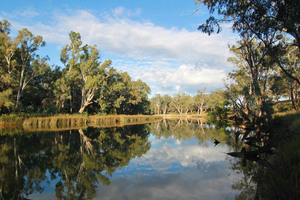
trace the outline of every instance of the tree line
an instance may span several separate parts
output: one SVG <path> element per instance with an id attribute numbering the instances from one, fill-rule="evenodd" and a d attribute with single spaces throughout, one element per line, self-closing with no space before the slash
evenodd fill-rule
<path id="1" fill-rule="evenodd" d="M 49 114 L 60 113 L 82 113 L 84 112 L 96 114 L 144 114 L 149 113 L 149 105 L 148 96 L 150 93 L 150 87 L 145 83 L 140 80 L 133 81 L 127 72 L 118 72 L 112 65 L 112 60 L 100 61 L 100 52 L 96 45 L 91 45 L 83 44 L 80 33 L 70 31 L 69 36 L 70 42 L 64 46 L 61 51 L 60 58 L 63 66 L 50 66 L 47 62 L 50 58 L 40 56 L 38 51 L 46 45 L 42 36 L 33 34 L 26 27 L 18 31 L 18 35 L 14 38 L 11 38 L 10 31 L 11 24 L 6 20 L 0 21 L 0 113 L 24 112 L 29 113 L 45 113 Z"/>
<path id="2" fill-rule="evenodd" d="M 154 96 L 154 97 L 150 99 L 151 106 L 151 110 L 153 114 L 178 114 L 182 115 L 193 114 L 202 115 L 206 112 L 213 111 L 219 107 L 223 107 L 223 105 L 227 103 L 224 97 L 224 90 L 217 90 L 210 93 L 206 93 L 206 88 L 201 90 L 197 90 L 197 94 L 193 96 L 188 94 L 184 92 L 182 93 L 178 93 L 172 96 L 168 95 L 162 95 L 158 94 Z"/>

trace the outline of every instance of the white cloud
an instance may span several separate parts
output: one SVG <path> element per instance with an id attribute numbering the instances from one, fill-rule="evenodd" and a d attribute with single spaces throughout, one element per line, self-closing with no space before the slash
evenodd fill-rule
<path id="1" fill-rule="evenodd" d="M 118 17 L 122 18 L 126 17 L 139 16 L 142 12 L 142 10 L 141 9 L 137 9 L 134 11 L 129 10 L 121 6 L 120 6 L 116 8 L 112 11 L 112 13 L 114 17 Z"/>
<path id="2" fill-rule="evenodd" d="M 151 22 L 143 22 L 133 21 L 127 18 L 112 17 L 98 18 L 90 12 L 83 10 L 78 10 L 71 13 L 64 14 L 56 13 L 51 24 L 45 25 L 40 23 L 33 26 L 32 29 L 44 36 L 47 41 L 58 42 L 65 40 L 69 31 L 72 30 L 81 33 L 83 40 L 91 44 L 97 44 L 99 48 L 121 56 L 127 56 L 142 59 L 150 59 L 175 60 L 184 63 L 205 63 L 209 66 L 215 68 L 227 68 L 226 60 L 229 54 L 227 45 L 230 39 L 224 41 L 224 35 L 221 34 L 217 35 L 209 36 L 198 31 L 191 32 L 184 29 L 173 28 L 169 29 L 163 27 L 157 26 Z M 133 14 L 121 7 L 117 7 L 112 13 L 117 16 L 123 15 L 127 16 Z M 130 14 L 126 15 L 124 13 Z"/>
<path id="3" fill-rule="evenodd" d="M 195 167 L 200 164 L 203 165 L 207 165 L 213 162 L 223 161 L 226 158 L 224 153 L 227 149 L 221 146 L 217 148 L 213 147 L 204 147 L 197 144 L 191 144 L 187 145 L 178 141 L 174 141 L 176 145 L 167 143 L 169 141 L 164 142 L 164 141 L 159 144 L 160 148 L 152 148 L 144 155 L 140 158 L 135 161 L 136 162 L 143 163 L 143 165 L 147 165 L 147 164 L 155 166 L 156 170 L 160 170 L 157 168 L 160 164 L 163 167 L 167 166 L 171 167 L 173 163 L 180 163 L 181 166 L 186 167 Z"/>
<path id="4" fill-rule="evenodd" d="M 122 7 L 118 7 L 113 10 L 111 15 L 107 15 L 99 17 L 94 13 L 84 10 L 74 10 L 66 12 L 54 12 L 52 18 L 48 19 L 48 24 L 40 22 L 26 26 L 35 34 L 42 35 L 46 42 L 56 43 L 61 47 L 68 42 L 68 33 L 72 30 L 80 33 L 84 42 L 90 44 L 97 44 L 99 49 L 109 55 L 114 55 L 113 63 L 117 63 L 116 68 L 128 71 L 131 76 L 135 79 L 141 79 L 151 86 L 153 92 L 162 93 L 190 92 L 195 93 L 197 88 L 208 87 L 222 87 L 223 80 L 226 72 L 231 71 L 231 67 L 226 61 L 229 54 L 227 44 L 235 39 L 226 33 L 210 36 L 197 31 L 192 32 L 185 29 L 171 28 L 165 28 L 148 21 L 133 21 L 128 17 L 139 15 L 142 11 L 139 9 L 132 11 Z M 121 62 L 120 58 L 132 59 L 129 66 L 125 63 Z M 138 61 L 140 63 L 132 63 Z"/>
<path id="5" fill-rule="evenodd" d="M 163 94 L 167 93 L 171 95 L 180 92 L 186 92 L 194 95 L 197 91 L 197 89 L 210 88 L 219 88 L 223 86 L 223 81 L 226 75 L 225 70 L 221 69 L 208 68 L 207 66 L 204 67 L 196 66 L 192 64 L 184 64 L 174 67 L 174 64 L 167 61 L 160 61 L 156 62 L 154 61 L 152 62 L 135 64 L 134 62 L 130 63 L 126 62 L 123 66 L 122 70 L 130 73 L 136 79 L 140 79 L 152 85 L 152 92 L 157 93 Z M 116 64 L 118 67 L 121 63 L 121 62 Z"/>
<path id="6" fill-rule="evenodd" d="M 24 8 L 23 10 L 13 11 L 8 13 L 6 12 L 0 12 L 3 17 L 7 18 L 20 19 L 24 20 L 24 18 L 28 19 L 38 17 L 40 14 L 33 8 Z"/>

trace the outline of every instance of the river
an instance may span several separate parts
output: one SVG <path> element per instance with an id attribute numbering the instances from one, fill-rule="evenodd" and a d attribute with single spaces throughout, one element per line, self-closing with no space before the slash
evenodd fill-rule
<path id="1" fill-rule="evenodd" d="M 238 146 L 233 136 L 233 127 L 224 127 L 220 128 L 197 121 L 175 119 L 143 124 L 119 127 L 102 128 L 90 127 L 81 129 L 53 131 L 45 130 L 6 132 L 2 130 L 0 139 L 1 199 L 118 199 L 215 199 L 234 199 L 243 193 L 244 176 L 237 161 L 225 153 L 237 150 Z M 216 139 L 221 142 L 217 145 L 213 142 Z"/>

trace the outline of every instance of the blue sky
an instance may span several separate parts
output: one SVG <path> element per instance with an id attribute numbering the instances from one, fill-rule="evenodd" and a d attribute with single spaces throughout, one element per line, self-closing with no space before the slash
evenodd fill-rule
<path id="1" fill-rule="evenodd" d="M 203 7 L 197 13 L 193 14 L 200 5 L 195 5 L 193 0 L 154 0 L 150 1 L 144 0 L 112 0 L 108 1 L 100 0 L 10 0 L 2 2 L 0 12 L 0 20 L 7 19 L 12 23 L 12 36 L 16 35 L 17 31 L 26 27 L 35 35 L 42 35 L 47 44 L 45 48 L 40 49 L 39 53 L 50 57 L 50 64 L 61 66 L 60 59 L 60 52 L 64 45 L 69 43 L 68 35 L 71 30 L 80 33 L 85 44 L 92 45 L 96 44 L 101 53 L 101 59 L 111 59 L 113 67 L 121 71 L 127 71 L 134 80 L 140 79 L 148 84 L 151 88 L 151 96 L 158 94 L 167 94 L 172 95 L 179 92 L 186 92 L 194 96 L 198 90 L 206 87 L 208 91 L 223 87 L 223 81 L 227 73 L 233 70 L 232 65 L 226 59 L 231 56 L 228 50 L 228 45 L 236 42 L 237 36 L 232 33 L 228 24 L 224 26 L 221 34 L 209 36 L 197 30 L 198 26 L 205 21 L 208 15 L 207 9 Z"/>

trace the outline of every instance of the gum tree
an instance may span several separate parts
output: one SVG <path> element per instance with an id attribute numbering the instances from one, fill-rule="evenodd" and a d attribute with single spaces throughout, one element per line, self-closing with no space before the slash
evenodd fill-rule
<path id="1" fill-rule="evenodd" d="M 57 81 L 58 90 L 57 91 L 57 97 L 59 100 L 64 102 L 66 99 L 70 99 L 70 112 L 74 111 L 73 110 L 74 105 L 74 97 L 78 90 L 80 90 L 81 96 L 81 100 L 80 107 L 78 112 L 83 113 L 86 107 L 94 102 L 95 96 L 97 92 L 102 89 L 106 83 L 109 67 L 110 69 L 111 61 L 106 59 L 102 64 L 100 61 L 100 53 L 96 46 L 92 46 L 84 45 L 83 47 L 80 34 L 75 32 L 71 31 L 69 35 L 70 40 L 70 44 L 66 44 L 61 53 L 61 60 L 65 67 L 64 74 L 61 81 L 61 79 Z"/>
<path id="2" fill-rule="evenodd" d="M 18 35 L 16 39 L 18 43 L 17 47 L 17 51 L 20 61 L 20 65 L 19 84 L 16 102 L 16 109 L 22 96 L 23 92 L 26 87 L 34 78 L 39 76 L 43 74 L 48 70 L 50 69 L 49 65 L 47 63 L 47 58 L 42 58 L 37 54 L 37 50 L 41 47 L 44 47 L 46 43 L 45 42 L 42 37 L 43 36 L 34 36 L 28 29 L 24 28 L 25 29 L 20 30 Z"/>

